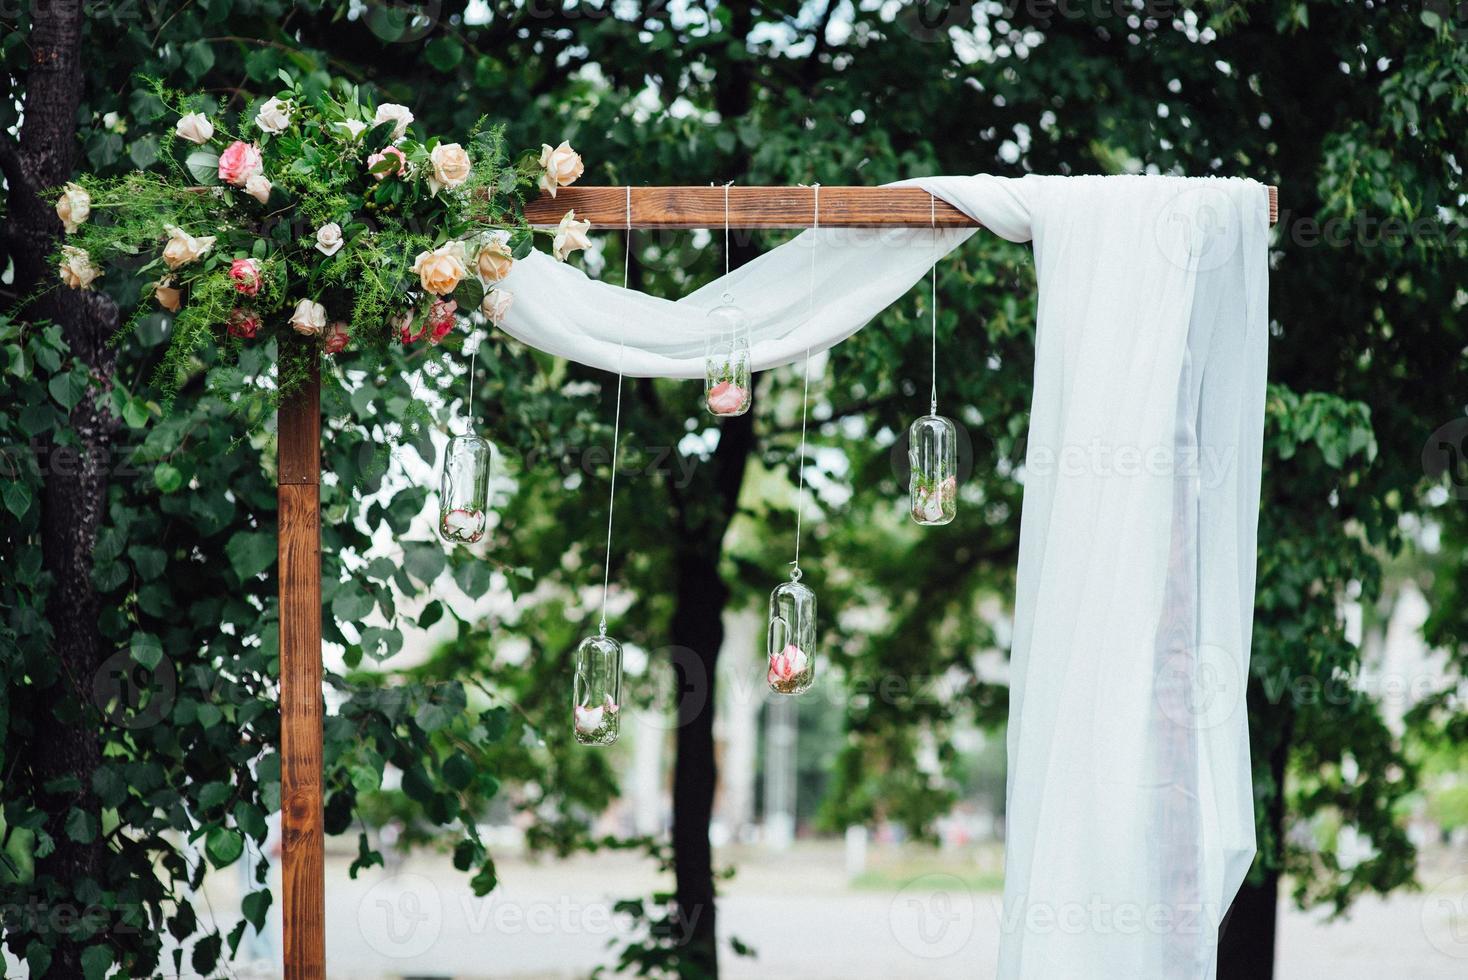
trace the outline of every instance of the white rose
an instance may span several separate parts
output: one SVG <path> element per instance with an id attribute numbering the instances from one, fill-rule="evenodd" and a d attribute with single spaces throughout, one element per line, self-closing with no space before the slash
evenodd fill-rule
<path id="1" fill-rule="evenodd" d="M 513 293 L 503 289 L 495 289 L 485 294 L 481 304 L 481 311 L 496 326 L 502 325 L 504 319 L 510 309 L 513 302 Z"/>
<path id="2" fill-rule="evenodd" d="M 163 258 L 169 269 L 173 270 L 197 260 L 212 248 L 216 240 L 215 236 L 195 237 L 172 225 L 166 225 L 165 229 L 171 237 L 163 252 Z"/>
<path id="3" fill-rule="evenodd" d="M 321 227 L 317 232 L 315 248 L 324 255 L 331 256 L 341 249 L 343 242 L 341 227 L 333 221 Z"/>
<path id="4" fill-rule="evenodd" d="M 559 187 L 569 185 L 579 178 L 584 172 L 584 165 L 580 156 L 573 150 L 568 141 L 564 141 L 554 149 L 548 144 L 543 144 L 538 164 L 544 169 L 538 186 L 554 198 Z"/>
<path id="5" fill-rule="evenodd" d="M 566 213 L 559 224 L 553 242 L 553 251 L 557 260 L 564 261 L 572 251 L 589 248 L 590 241 L 587 233 L 592 225 L 589 221 L 579 221 L 574 218 L 574 209 Z"/>
<path id="6" fill-rule="evenodd" d="M 456 242 L 447 244 L 435 250 L 422 252 L 416 258 L 411 271 L 420 275 L 420 284 L 426 292 L 441 296 L 452 293 L 467 273 L 464 262 L 462 246 Z"/>
<path id="7" fill-rule="evenodd" d="M 303 335 L 310 336 L 316 336 L 322 333 L 326 325 L 326 312 L 323 305 L 307 299 L 302 299 L 297 304 L 290 319 L 290 323 L 294 330 Z"/>
<path id="8" fill-rule="evenodd" d="M 87 221 L 90 214 L 90 195 L 84 188 L 73 182 L 69 182 L 64 187 L 55 209 L 67 233 L 75 233 L 81 225 Z"/>
<path id="9" fill-rule="evenodd" d="M 390 121 L 396 124 L 391 138 L 395 141 L 404 136 L 409 125 L 415 119 L 412 113 L 406 106 L 390 103 L 384 103 L 377 108 L 374 118 L 374 126 Z"/>
<path id="10" fill-rule="evenodd" d="M 496 283 L 507 277 L 513 265 L 513 257 L 509 242 L 509 233 L 504 231 L 497 231 L 490 234 L 479 250 L 476 261 L 478 272 L 483 280 L 490 283 Z"/>
<path id="11" fill-rule="evenodd" d="M 339 127 L 347 131 L 349 138 L 354 139 L 358 138 L 367 128 L 367 124 L 362 121 L 353 119 L 349 119 L 338 123 Z"/>
<path id="12" fill-rule="evenodd" d="M 255 118 L 255 123 L 262 131 L 277 134 L 287 129 L 290 123 L 290 107 L 288 102 L 272 97 L 260 107 Z"/>
<path id="13" fill-rule="evenodd" d="M 256 174 L 249 177 L 244 186 L 245 192 L 263 204 L 268 202 L 273 186 L 271 182 L 262 175 Z"/>
<path id="14" fill-rule="evenodd" d="M 89 254 L 83 249 L 72 246 L 62 246 L 62 260 L 58 268 L 59 275 L 65 285 L 71 288 L 89 289 L 93 281 L 102 275 L 101 271 L 93 264 Z"/>
<path id="15" fill-rule="evenodd" d="M 211 121 L 202 113 L 190 113 L 181 117 L 176 125 L 176 132 L 178 136 L 192 143 L 199 144 L 205 143 L 213 137 L 214 129 Z"/>
<path id="16" fill-rule="evenodd" d="M 441 187 L 452 189 L 462 185 L 469 177 L 472 166 L 469 156 L 457 142 L 437 145 L 430 153 L 432 172 L 428 179 L 431 195 L 435 195 Z"/>

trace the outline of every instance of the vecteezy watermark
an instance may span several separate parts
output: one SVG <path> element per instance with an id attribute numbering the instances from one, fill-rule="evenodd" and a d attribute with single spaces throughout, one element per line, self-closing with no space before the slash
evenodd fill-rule
<path id="1" fill-rule="evenodd" d="M 1423 469 L 1429 478 L 1440 480 L 1446 475 L 1448 491 L 1458 500 L 1468 499 L 1468 416 L 1453 420 L 1439 427 L 1428 438 L 1423 447 L 1421 458 Z"/>
<path id="2" fill-rule="evenodd" d="M 1202 643 L 1195 648 L 1172 650 L 1161 658 L 1155 671 L 1153 696 L 1161 715 L 1176 726 L 1196 730 L 1211 729 L 1227 722 L 1242 710 L 1247 692 L 1247 675 L 1240 659 L 1221 646 Z"/>
<path id="3" fill-rule="evenodd" d="M 675 645 L 649 651 L 647 675 L 643 683 L 651 682 L 653 696 L 650 703 L 632 708 L 632 716 L 637 725 L 656 731 L 675 729 L 699 716 L 707 704 L 710 686 L 708 670 L 702 658 L 692 649 Z"/>
<path id="4" fill-rule="evenodd" d="M 889 928 L 899 945 L 914 956 L 926 959 L 937 959 L 951 957 L 963 951 L 972 936 L 975 923 L 975 903 L 972 893 L 962 880 L 952 874 L 932 873 L 915 878 L 903 886 L 893 898 L 889 911 Z"/>
<path id="5" fill-rule="evenodd" d="M 1154 222 L 1154 239 L 1165 259 L 1176 267 L 1204 272 L 1220 268 L 1232 259 L 1240 247 L 1242 222 L 1236 204 L 1231 196 L 1208 184 L 1194 184 L 1178 192 L 1159 210 Z"/>
<path id="6" fill-rule="evenodd" d="M 1217 905 L 1201 902 L 1179 902 L 1135 901 L 1092 895 L 1088 899 L 1053 902 L 1020 896 L 1014 902 L 1006 901 L 1001 917 L 1001 929 L 1006 936 L 1021 933 L 1042 936 L 1116 935 L 1127 936 L 1215 936 L 1222 918 Z"/>
<path id="7" fill-rule="evenodd" d="M 428 877 L 410 873 L 398 873 L 375 883 L 359 903 L 357 914 L 359 932 L 369 947 L 383 956 L 399 959 L 413 958 L 428 952 L 437 942 L 443 927 L 442 899 L 438 889 Z"/>
<path id="8" fill-rule="evenodd" d="M 699 457 L 682 453 L 674 446 L 623 444 L 619 447 L 617 472 L 620 479 L 663 476 L 678 490 L 689 486 L 701 461 Z M 525 455 L 523 464 L 526 471 L 548 466 L 565 478 L 578 473 L 590 477 L 603 471 L 611 464 L 611 447 L 602 445 L 570 446 L 564 443 L 557 443 L 534 449 Z"/>
<path id="9" fill-rule="evenodd" d="M 1179 447 L 1171 443 L 1148 446 L 1109 443 L 1094 439 L 1086 444 L 1070 444 L 1054 447 L 1031 443 L 1025 455 L 1024 470 L 1027 475 L 1042 476 L 1117 478 L 1157 478 L 1196 477 L 1201 488 L 1212 489 L 1222 486 L 1233 471 L 1238 447 L 1224 446 Z"/>
<path id="10" fill-rule="evenodd" d="M 164 655 L 152 669 L 138 662 L 131 651 L 121 651 L 106 659 L 94 675 L 91 692 L 93 703 L 110 723 L 122 728 L 132 730 L 151 727 L 170 715 L 176 698 L 177 684 L 176 670 L 172 661 Z"/>
<path id="11" fill-rule="evenodd" d="M 1437 883 L 1424 894 L 1421 909 L 1421 923 L 1424 934 L 1430 944 L 1441 953 L 1452 958 L 1468 960 L 1468 873 L 1459 873 Z"/>

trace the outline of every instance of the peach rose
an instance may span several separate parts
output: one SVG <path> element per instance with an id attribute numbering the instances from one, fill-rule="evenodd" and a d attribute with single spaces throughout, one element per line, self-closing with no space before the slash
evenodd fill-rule
<path id="1" fill-rule="evenodd" d="M 432 172 L 427 181 L 431 195 L 436 195 L 441 188 L 453 189 L 466 182 L 471 173 L 472 165 L 468 156 L 459 143 L 438 144 L 431 152 L 429 156 Z"/>
<path id="2" fill-rule="evenodd" d="M 450 243 L 430 251 L 421 252 L 416 258 L 411 271 L 419 274 L 421 286 L 426 292 L 441 296 L 453 292 L 467 273 L 462 257 L 462 247 L 457 243 Z"/>
<path id="3" fill-rule="evenodd" d="M 89 193 L 81 186 L 73 182 L 68 182 L 64 187 L 55 209 L 67 233 L 73 233 L 89 219 L 91 199 Z"/>
<path id="4" fill-rule="evenodd" d="M 166 277 L 155 284 L 154 294 L 155 299 L 162 308 L 171 311 L 177 311 L 181 304 L 181 291 L 173 285 L 173 277 Z"/>
<path id="5" fill-rule="evenodd" d="M 94 265 L 88 252 L 83 249 L 72 246 L 62 246 L 62 260 L 58 267 L 59 275 L 64 284 L 71 288 L 82 289 L 90 289 L 94 280 L 101 276 L 101 270 Z"/>
<path id="6" fill-rule="evenodd" d="M 495 289 L 485 294 L 481 304 L 481 311 L 494 325 L 500 326 L 511 307 L 513 300 L 513 294 L 507 290 L 501 289 Z"/>
<path id="7" fill-rule="evenodd" d="M 271 182 L 261 174 L 256 174 L 249 177 L 244 185 L 244 191 L 262 204 L 268 203 L 273 186 Z"/>
<path id="8" fill-rule="evenodd" d="M 209 141 L 215 132 L 211 121 L 203 113 L 190 113 L 182 116 L 176 124 L 176 134 L 181 138 L 189 142 L 200 145 Z"/>
<path id="9" fill-rule="evenodd" d="M 215 236 L 195 237 L 172 225 L 166 225 L 165 229 L 171 237 L 163 252 L 163 260 L 170 270 L 175 270 L 198 259 L 212 248 L 216 240 Z"/>
<path id="10" fill-rule="evenodd" d="M 297 303 L 290 320 L 290 324 L 295 331 L 305 336 L 318 336 L 324 331 L 326 323 L 326 311 L 322 305 L 308 299 L 302 299 Z"/>
<path id="11" fill-rule="evenodd" d="M 260 151 L 257 146 L 236 140 L 219 156 L 218 169 L 218 179 L 235 186 L 244 186 L 250 177 L 261 173 L 263 165 Z"/>
<path id="12" fill-rule="evenodd" d="M 492 283 L 500 282 L 510 273 L 513 263 L 512 252 L 509 243 L 508 232 L 498 231 L 491 234 L 481 247 L 478 253 L 476 262 L 479 275 L 485 282 Z"/>
<path id="13" fill-rule="evenodd" d="M 556 260 L 564 261 L 572 251 L 585 249 L 591 244 L 587 234 L 592 224 L 588 221 L 579 221 L 575 219 L 573 209 L 564 215 L 557 229 L 553 242 L 553 249 Z"/>
<path id="14" fill-rule="evenodd" d="M 576 181 L 584 172 L 584 165 L 580 156 L 573 150 L 568 141 L 564 141 L 554 149 L 548 144 L 543 144 L 538 164 L 544 169 L 538 186 L 554 198 L 559 187 L 568 185 Z"/>

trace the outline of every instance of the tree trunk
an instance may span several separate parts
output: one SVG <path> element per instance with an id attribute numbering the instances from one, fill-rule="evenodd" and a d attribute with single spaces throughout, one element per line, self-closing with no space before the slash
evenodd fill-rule
<path id="1" fill-rule="evenodd" d="M 1278 855 L 1264 870 L 1262 881 L 1245 881 L 1222 923 L 1218 956 L 1218 980 L 1273 980 L 1277 930 L 1277 905 L 1282 855 Z M 1253 751 L 1256 759 L 1267 757 L 1274 791 L 1265 815 L 1266 840 L 1282 850 L 1284 846 L 1285 798 L 1283 790 L 1293 724 L 1287 705 L 1271 703 L 1259 693 L 1259 682 L 1254 680 L 1250 693 L 1250 721 L 1254 732 Z"/>
<path id="2" fill-rule="evenodd" d="M 45 828 L 55 842 L 55 851 L 35 863 L 38 887 L 56 886 L 57 902 L 79 907 L 72 890 L 87 881 L 103 883 L 106 847 L 99 836 L 87 844 L 76 843 L 64 829 L 73 806 L 97 819 L 101 814 L 90 783 L 100 760 L 100 747 L 90 700 L 93 678 L 107 652 L 99 628 L 100 600 L 91 582 L 92 552 L 106 510 L 107 488 L 117 421 L 94 389 L 70 412 L 70 427 L 80 441 L 80 449 L 59 449 L 52 441 L 44 445 L 41 537 L 45 570 L 54 578 L 46 607 L 62 681 L 70 695 L 57 701 L 58 723 L 28 749 L 29 774 L 37 788 L 64 777 L 75 777 L 80 789 L 37 793 L 47 813 Z M 61 231 L 51 192 L 71 176 L 77 157 L 76 121 L 84 83 L 80 55 L 84 11 L 80 0 L 51 0 L 32 6 L 31 61 L 25 82 L 24 121 L 18 144 L 0 133 L 0 161 L 8 186 L 9 215 L 0 237 L 15 264 L 15 294 L 31 296 L 38 286 L 59 285 L 47 260 Z M 56 288 L 19 313 L 31 321 L 49 320 L 59 325 L 73 355 L 88 367 L 96 384 L 109 387 L 115 367 L 115 353 L 107 344 L 118 322 L 115 306 L 101 293 Z M 54 945 L 50 977 L 81 977 L 80 947 L 58 932 L 37 937 Z M 65 704 L 80 705 L 80 712 L 66 709 Z"/>

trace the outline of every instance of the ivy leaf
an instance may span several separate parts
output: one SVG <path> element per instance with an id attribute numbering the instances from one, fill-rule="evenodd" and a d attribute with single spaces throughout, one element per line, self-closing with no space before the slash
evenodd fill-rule
<path id="1" fill-rule="evenodd" d="M 157 636 L 150 633 L 140 632 L 133 634 L 130 643 L 130 650 L 133 660 L 149 670 L 156 670 L 162 658 L 163 654 L 161 643 Z"/>
<path id="2" fill-rule="evenodd" d="M 357 623 L 363 620 L 373 611 L 375 604 L 372 596 L 364 590 L 357 587 L 351 583 L 345 583 L 339 589 L 331 604 L 332 613 L 339 622 Z"/>
<path id="3" fill-rule="evenodd" d="M 273 897 L 270 890 L 260 890 L 249 893 L 241 902 L 241 911 L 245 919 L 254 927 L 257 932 L 262 932 L 266 915 L 272 903 Z"/>
<path id="4" fill-rule="evenodd" d="M 486 858 L 480 872 L 471 879 L 471 887 L 476 897 L 484 897 L 496 887 L 498 882 L 496 867 L 492 858 Z"/>
<path id="5" fill-rule="evenodd" d="M 244 844 L 243 836 L 236 830 L 220 826 L 210 830 L 206 838 L 206 853 L 212 863 L 219 869 L 231 864 L 242 855 Z"/>
<path id="6" fill-rule="evenodd" d="M 471 275 L 465 277 L 451 295 L 458 304 L 458 308 L 466 313 L 480 308 L 484 295 L 484 288 L 477 276 Z"/>
<path id="7" fill-rule="evenodd" d="M 154 483 L 163 494 L 172 494 L 183 486 L 183 476 L 180 470 L 170 463 L 165 462 L 157 465 L 153 471 Z"/>
<path id="8" fill-rule="evenodd" d="M 451 755 L 443 762 L 442 771 L 445 782 L 454 789 L 461 790 L 466 789 L 472 782 L 475 772 L 475 767 L 465 752 L 458 750 Z"/>
<path id="9" fill-rule="evenodd" d="M 208 810 L 222 805 L 229 797 L 232 789 L 228 783 L 221 781 L 212 781 L 204 785 L 198 793 L 198 804 L 201 810 Z"/>
<path id="10" fill-rule="evenodd" d="M 268 834 L 268 827 L 260 808 L 243 799 L 236 803 L 233 812 L 236 824 L 247 834 L 258 842 L 264 842 Z"/>
<path id="11" fill-rule="evenodd" d="M 490 588 L 492 576 L 492 570 L 486 562 L 476 560 L 472 560 L 459 565 L 454 572 L 454 579 L 464 593 L 472 598 L 477 598 L 486 594 Z"/>
<path id="12" fill-rule="evenodd" d="M 218 171 L 219 157 L 217 153 L 206 149 L 199 149 L 190 153 L 185 161 L 185 166 L 193 178 L 203 184 L 209 185 L 218 184 Z"/>
<path id="13" fill-rule="evenodd" d="M 395 121 L 387 120 L 372 127 L 367 133 L 364 139 L 363 147 L 365 154 L 372 154 L 382 149 L 391 139 L 396 127 Z"/>
<path id="14" fill-rule="evenodd" d="M 275 562 L 277 546 L 274 536 L 267 532 L 242 532 L 234 534 L 227 544 L 225 550 L 236 573 L 242 582 L 247 582 L 266 570 Z"/>
<path id="15" fill-rule="evenodd" d="M 464 54 L 462 45 L 453 36 L 441 36 L 428 44 L 423 50 L 423 57 L 434 68 L 442 72 L 449 72 L 461 62 Z"/>
<path id="16" fill-rule="evenodd" d="M 90 945 L 84 949 L 80 957 L 84 980 L 103 980 L 113 962 L 113 956 L 110 950 L 104 945 Z"/>
<path id="17" fill-rule="evenodd" d="M 76 372 L 54 375 L 48 383 L 48 390 L 53 398 L 66 409 L 70 411 L 80 402 L 85 393 L 87 384 L 84 374 L 80 375 Z"/>
<path id="18" fill-rule="evenodd" d="M 17 518 L 23 517 L 30 507 L 32 495 L 29 487 L 19 481 L 7 483 L 3 492 L 3 497 L 6 508 Z"/>
<path id="19" fill-rule="evenodd" d="M 50 948 L 37 938 L 31 941 L 26 948 L 25 957 L 31 977 L 43 977 L 50 966 L 52 961 L 52 954 Z"/>
<path id="20" fill-rule="evenodd" d="M 88 844 L 95 840 L 98 832 L 98 822 L 96 816 L 86 812 L 76 807 L 71 807 L 65 822 L 65 830 L 68 837 L 73 841 L 80 844 Z"/>
<path id="21" fill-rule="evenodd" d="M 446 559 L 441 547 L 435 543 L 413 542 L 404 542 L 404 567 L 409 574 L 425 584 L 431 584 L 443 570 L 446 564 Z"/>
<path id="22" fill-rule="evenodd" d="M 212 974 L 218 961 L 222 948 L 222 938 L 217 932 L 213 932 L 198 940 L 195 945 L 191 957 L 191 963 L 195 971 L 206 976 Z"/>

